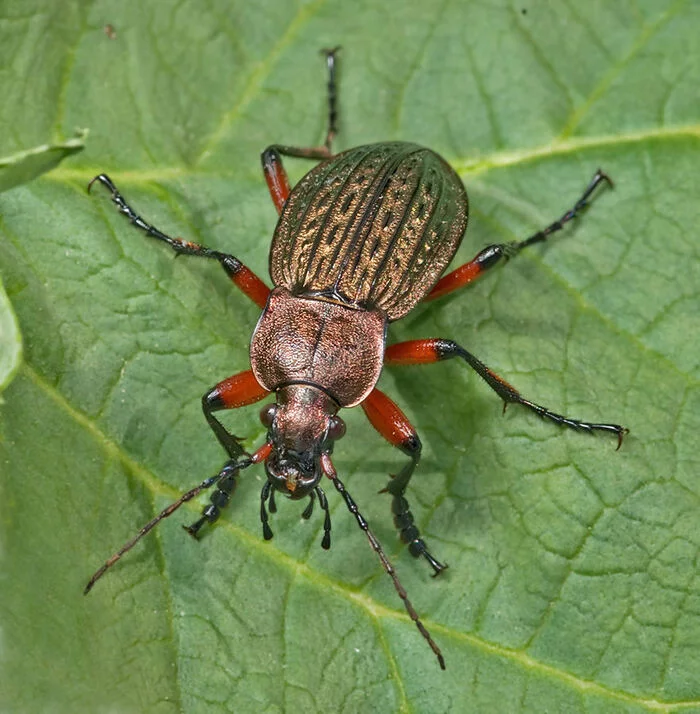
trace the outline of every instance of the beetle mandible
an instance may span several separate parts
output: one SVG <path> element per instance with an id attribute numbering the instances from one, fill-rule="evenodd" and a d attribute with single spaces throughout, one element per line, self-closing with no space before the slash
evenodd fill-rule
<path id="1" fill-rule="evenodd" d="M 566 417 L 530 401 L 463 347 L 448 339 L 420 339 L 386 346 L 387 324 L 406 316 L 420 301 L 431 300 L 466 286 L 486 271 L 557 232 L 583 210 L 600 184 L 613 182 L 599 169 L 575 205 L 550 225 L 522 241 L 490 245 L 465 264 L 441 278 L 461 242 L 468 221 L 468 199 L 458 175 L 438 154 L 424 147 L 404 142 L 376 143 L 333 154 L 332 143 L 337 131 L 336 50 L 324 50 L 328 71 L 328 131 L 323 145 L 306 149 L 274 144 L 261 153 L 263 172 L 279 217 L 272 241 L 269 260 L 272 290 L 234 256 L 165 234 L 144 220 L 131 208 L 109 177 L 102 173 L 89 182 L 105 185 L 120 212 L 149 236 L 168 244 L 176 253 L 217 260 L 234 283 L 263 310 L 252 337 L 250 349 L 251 368 L 222 381 L 202 397 L 204 417 L 229 457 L 223 468 L 162 511 L 98 569 L 84 589 L 87 594 L 99 578 L 159 522 L 207 488 L 216 487 L 199 520 L 185 528 L 195 538 L 203 524 L 215 522 L 234 491 L 240 470 L 263 461 L 267 477 L 261 492 L 260 516 L 265 540 L 273 538 L 268 513 L 276 510 L 274 495 L 278 491 L 294 500 L 309 498 L 303 517 L 309 519 L 316 499 L 325 515 L 322 548 L 329 549 L 331 526 L 327 499 L 320 483 L 324 476 L 332 482 L 368 539 L 412 619 L 445 669 L 443 654 L 419 618 L 384 551 L 330 461 L 334 443 L 346 432 L 338 410 L 360 405 L 376 430 L 410 460 L 387 485 L 395 525 L 413 557 L 424 557 L 437 575 L 447 567 L 432 555 L 421 536 L 404 494 L 421 455 L 421 439 L 397 405 L 375 386 L 384 365 L 426 364 L 453 358 L 463 359 L 505 403 L 517 403 L 558 424 L 590 432 L 609 432 L 617 436 L 619 448 L 627 429 L 617 424 L 593 423 Z M 273 392 L 277 401 L 263 408 L 260 417 L 268 432 L 266 443 L 251 455 L 245 452 L 238 441 L 214 415 L 216 411 L 241 407 L 260 401 Z M 320 160 L 318 164 L 291 189 L 281 156 Z"/>

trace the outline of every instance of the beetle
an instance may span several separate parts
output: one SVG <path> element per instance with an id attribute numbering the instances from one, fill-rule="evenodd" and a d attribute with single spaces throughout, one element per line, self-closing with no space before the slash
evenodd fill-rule
<path id="1" fill-rule="evenodd" d="M 529 400 L 466 349 L 449 339 L 420 339 L 386 346 L 387 326 L 410 312 L 418 303 L 451 293 L 528 247 L 545 241 L 586 208 L 598 186 L 612 180 L 598 169 L 578 201 L 556 221 L 522 241 L 489 245 L 464 265 L 443 276 L 461 242 L 467 224 L 468 198 L 460 178 L 443 158 L 427 148 L 404 142 L 387 142 L 361 146 L 334 155 L 331 146 L 337 131 L 336 55 L 339 48 L 324 50 L 328 74 L 328 129 L 323 146 L 304 148 L 273 144 L 261 154 L 262 167 L 271 197 L 279 215 L 268 259 L 273 290 L 234 256 L 165 234 L 135 213 L 107 174 L 98 175 L 88 184 L 102 183 L 120 212 L 148 236 L 167 244 L 178 254 L 217 260 L 235 285 L 263 310 L 250 343 L 250 369 L 219 382 L 202 397 L 203 415 L 229 457 L 222 469 L 164 509 L 95 572 L 84 590 L 88 593 L 100 577 L 158 523 L 206 489 L 215 488 L 198 521 L 184 528 L 195 538 L 204 524 L 216 521 L 233 494 L 241 470 L 262 461 L 267 477 L 261 491 L 260 516 L 265 540 L 273 538 L 268 512 L 276 512 L 275 492 L 294 500 L 309 498 L 302 517 L 310 518 L 316 499 L 325 515 L 322 548 L 331 547 L 331 524 L 327 498 L 320 484 L 325 475 L 333 484 L 368 539 L 409 614 L 444 669 L 444 656 L 420 619 L 379 542 L 338 475 L 331 460 L 334 444 L 346 431 L 338 410 L 360 405 L 377 432 L 410 459 L 387 484 L 395 526 L 412 556 L 425 558 L 436 576 L 447 567 L 433 556 L 420 535 L 405 494 L 421 455 L 421 440 L 399 407 L 375 386 L 384 365 L 428 364 L 454 358 L 463 359 L 506 404 L 516 403 L 557 424 L 589 432 L 608 432 L 617 436 L 617 449 L 628 430 L 617 424 L 587 422 L 558 414 Z M 264 407 L 259 417 L 267 430 L 267 442 L 250 455 L 216 417 L 214 412 L 251 405 L 274 393 L 275 402 Z M 281 156 L 320 160 L 292 189 Z"/>

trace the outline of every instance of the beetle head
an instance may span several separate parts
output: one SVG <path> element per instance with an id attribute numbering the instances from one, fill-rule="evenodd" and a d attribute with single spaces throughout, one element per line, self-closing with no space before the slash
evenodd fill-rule
<path id="1" fill-rule="evenodd" d="M 277 403 L 264 407 L 261 412 L 261 421 L 268 429 L 268 439 L 272 446 L 272 451 L 265 464 L 268 479 L 275 489 L 295 500 L 305 497 L 317 486 L 323 475 L 320 463 L 321 453 L 331 453 L 334 441 L 345 433 L 345 424 L 336 414 L 340 406 L 322 390 L 308 384 L 294 384 L 280 388 L 277 392 Z"/>

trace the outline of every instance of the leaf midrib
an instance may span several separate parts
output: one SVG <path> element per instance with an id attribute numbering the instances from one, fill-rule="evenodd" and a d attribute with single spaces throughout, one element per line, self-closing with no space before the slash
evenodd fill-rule
<path id="1" fill-rule="evenodd" d="M 450 157 L 450 164 L 460 175 L 474 177 L 492 169 L 500 169 L 526 165 L 540 159 L 576 154 L 582 151 L 653 141 L 670 141 L 686 139 L 700 139 L 700 124 L 688 124 L 626 132 L 621 134 L 582 136 L 571 139 L 556 140 L 527 149 L 495 152 L 480 157 Z M 154 169 L 130 169 L 122 171 L 110 169 L 110 174 L 117 177 L 120 184 L 150 184 L 190 176 L 201 178 L 222 179 L 231 177 L 231 171 L 215 171 L 185 166 L 167 166 Z M 94 167 L 68 168 L 61 165 L 43 177 L 48 180 L 63 183 L 80 182 L 86 184 L 98 174 L 105 170 L 104 166 Z"/>
<path id="2" fill-rule="evenodd" d="M 524 669 L 534 670 L 559 680 L 581 692 L 593 693 L 619 701 L 643 705 L 652 711 L 673 712 L 699 705 L 700 699 L 668 703 L 652 698 L 641 698 L 581 678 L 531 657 L 523 652 L 489 642 L 473 634 L 456 631 L 427 618 L 423 620 L 432 631 L 462 642 L 482 651 L 515 662 Z M 329 589 L 344 598 L 360 606 L 376 623 L 380 639 L 384 643 L 383 631 L 379 624 L 384 617 L 409 623 L 408 616 L 397 610 L 390 609 L 363 593 L 351 591 L 347 586 L 278 550 L 262 544 L 261 540 L 228 520 L 221 522 L 220 527 L 237 539 L 241 540 L 258 555 L 262 555 L 295 575 L 301 575 L 325 591 Z M 124 451 L 122 447 L 109 438 L 89 417 L 71 405 L 67 399 L 25 361 L 20 371 L 76 423 L 87 431 L 108 455 L 118 460 L 155 495 L 176 499 L 180 493 L 163 482 Z M 398 668 L 390 648 L 384 646 L 393 673 L 398 677 Z M 197 511 L 197 504 L 184 504 L 190 511 Z M 400 692 L 405 704 L 409 701 L 401 686 Z"/>

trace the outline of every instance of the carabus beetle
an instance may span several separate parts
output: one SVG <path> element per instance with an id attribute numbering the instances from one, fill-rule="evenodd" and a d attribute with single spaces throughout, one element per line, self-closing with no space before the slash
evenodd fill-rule
<path id="1" fill-rule="evenodd" d="M 235 257 L 161 232 L 135 213 L 105 173 L 92 180 L 106 186 L 120 212 L 148 235 L 169 245 L 176 253 L 217 260 L 233 282 L 263 310 L 250 342 L 251 369 L 225 379 L 205 394 L 202 401 L 205 418 L 229 457 L 221 471 L 186 493 L 147 524 L 94 574 L 85 589 L 86 594 L 107 569 L 164 518 L 205 489 L 216 488 L 200 519 L 185 529 L 194 537 L 205 523 L 215 521 L 233 493 L 241 469 L 263 461 L 268 478 L 261 491 L 261 517 L 264 539 L 273 538 L 267 514 L 276 510 L 274 495 L 277 490 L 293 500 L 310 499 L 302 517 L 310 518 L 316 498 L 325 514 L 322 548 L 329 548 L 331 526 L 327 500 L 320 484 L 324 476 L 331 481 L 368 538 L 410 616 L 445 669 L 444 656 L 420 620 L 384 551 L 336 472 L 331 460 L 334 442 L 346 432 L 338 410 L 360 405 L 376 430 L 411 459 L 383 490 L 391 495 L 394 523 L 412 555 L 425 558 L 436 575 L 447 568 L 431 554 L 416 527 L 405 493 L 422 451 L 418 434 L 396 404 L 375 386 L 384 365 L 424 364 L 461 357 L 506 404 L 517 403 L 558 424 L 589 432 L 602 431 L 617 435 L 618 449 L 627 430 L 618 424 L 592 423 L 562 416 L 528 400 L 463 347 L 447 339 L 422 339 L 385 346 L 387 327 L 421 303 L 455 291 L 527 247 L 545 240 L 584 210 L 599 184 L 612 181 L 599 169 L 576 204 L 553 223 L 523 241 L 490 245 L 468 262 L 441 278 L 462 240 L 468 217 L 467 193 L 455 171 L 435 152 L 412 143 L 394 142 L 362 146 L 334 155 L 331 148 L 337 124 L 335 50 L 324 50 L 328 68 L 329 123 L 325 144 L 311 149 L 272 145 L 262 153 L 262 166 L 270 194 L 279 214 L 269 257 L 272 291 Z M 266 443 L 249 456 L 213 413 L 254 403 L 274 392 L 277 401 L 261 409 L 261 421 L 268 430 Z M 281 156 L 321 160 L 292 190 Z"/>

